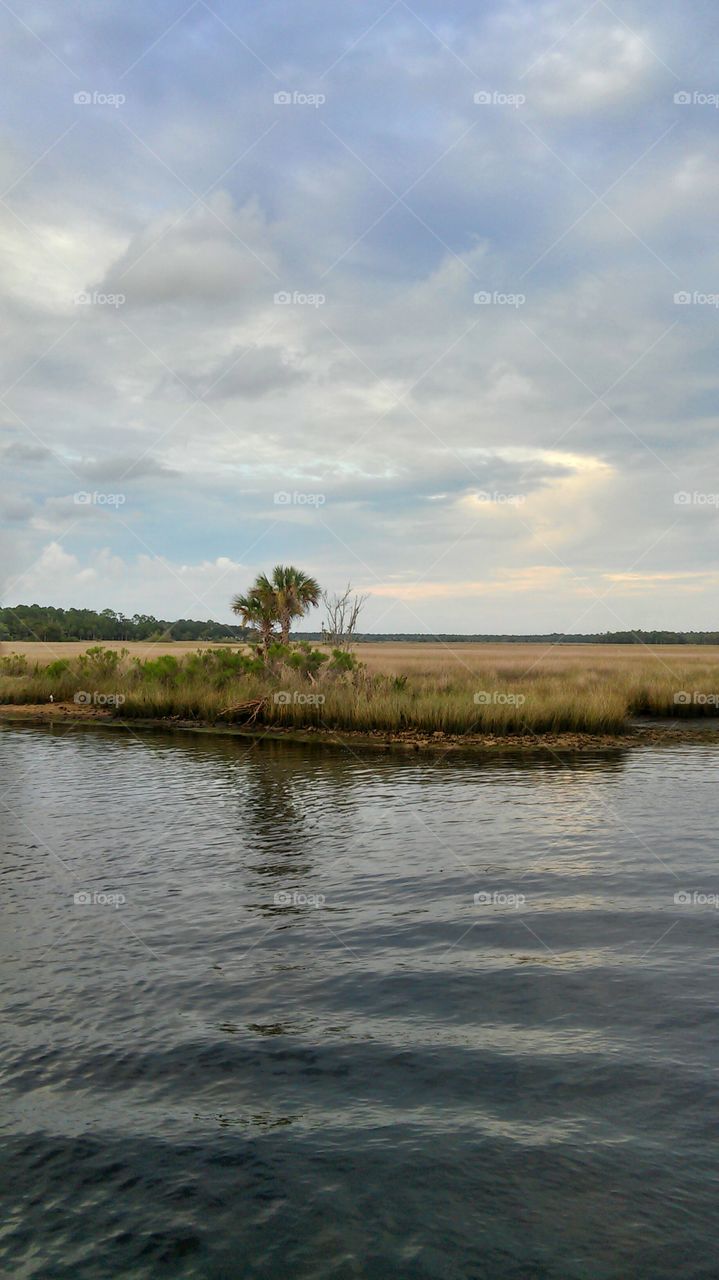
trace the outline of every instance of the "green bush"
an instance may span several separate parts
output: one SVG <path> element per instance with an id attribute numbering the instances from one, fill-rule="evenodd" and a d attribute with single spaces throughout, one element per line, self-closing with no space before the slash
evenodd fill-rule
<path id="1" fill-rule="evenodd" d="M 0 674 L 7 676 L 27 676 L 29 669 L 27 658 L 23 655 L 13 653 L 0 658 Z"/>
<path id="2" fill-rule="evenodd" d="M 91 677 L 98 681 L 104 680 L 116 674 L 119 668 L 128 655 L 128 649 L 116 650 L 105 649 L 101 646 L 93 646 L 77 657 L 77 669 L 81 675 Z"/>
<path id="3" fill-rule="evenodd" d="M 360 668 L 360 664 L 353 654 L 349 651 L 336 648 L 332 650 L 332 657 L 327 670 L 334 673 L 350 673 L 356 671 Z"/>
<path id="4" fill-rule="evenodd" d="M 52 679 L 57 678 L 69 671 L 70 667 L 70 660 L 63 659 L 59 659 L 44 668 L 44 674 Z"/>
<path id="5" fill-rule="evenodd" d="M 164 686 L 173 686 L 177 683 L 181 670 L 178 660 L 173 655 L 161 655 L 154 659 L 144 660 L 134 659 L 135 673 L 142 682 L 149 682 L 156 681 Z"/>
<path id="6" fill-rule="evenodd" d="M 249 674 L 261 674 L 265 668 L 261 660 L 257 655 L 249 656 L 241 652 L 228 649 L 208 649 L 187 655 L 183 663 L 183 670 L 191 679 L 210 677 L 217 688 L 234 678 Z"/>

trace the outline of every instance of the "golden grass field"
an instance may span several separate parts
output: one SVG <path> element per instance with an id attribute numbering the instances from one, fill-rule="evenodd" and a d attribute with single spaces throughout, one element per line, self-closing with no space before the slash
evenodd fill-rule
<path id="1" fill-rule="evenodd" d="M 611 673 L 654 669 L 659 673 L 679 676 L 695 669 L 714 669 L 719 678 L 719 646 L 685 645 L 666 645 L 660 646 L 624 645 L 520 643 L 460 643 L 456 644 L 396 642 L 360 643 L 355 648 L 356 655 L 370 673 L 403 674 L 432 677 L 454 673 L 502 673 L 513 679 L 539 674 L 558 675 L 571 671 Z M 131 657 L 143 659 L 169 654 L 179 657 L 215 646 L 210 642 L 168 642 L 78 641 L 53 643 L 11 641 L 0 644 L 0 656 L 15 653 L 26 656 L 29 662 L 46 665 L 58 659 L 78 657 L 96 642 L 114 651 L 128 650 Z"/>
<path id="2" fill-rule="evenodd" d="M 676 721 L 690 717 L 716 716 L 719 699 L 719 646 L 691 646 L 503 644 L 377 643 L 356 645 L 359 670 L 344 671 L 327 663 L 310 678 L 282 661 L 268 668 L 238 656 L 244 646 L 215 646 L 190 642 L 107 643 L 100 652 L 84 658 L 90 643 L 4 643 L 0 660 L 0 703 L 20 705 L 67 704 L 71 709 L 80 691 L 105 708 L 120 694 L 117 713 L 130 718 L 244 722 L 251 707 L 254 721 L 278 727 L 428 735 L 614 734 L 626 731 L 633 717 L 650 716 Z M 13 661 L 12 654 L 21 655 L 28 663 Z"/>

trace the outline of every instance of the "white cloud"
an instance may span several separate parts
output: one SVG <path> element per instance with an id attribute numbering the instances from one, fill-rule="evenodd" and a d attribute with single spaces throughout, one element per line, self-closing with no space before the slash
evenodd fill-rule
<path id="1" fill-rule="evenodd" d="M 148 610 L 156 616 L 171 619 L 182 617 L 227 617 L 230 596 L 243 586 L 248 575 L 247 567 L 226 557 L 190 564 L 142 553 L 130 560 L 114 554 L 107 548 L 100 549 L 83 562 L 79 556 L 67 551 L 60 543 L 54 541 L 45 545 L 36 561 L 10 585 L 5 603 L 20 603 L 31 599 L 62 607 L 109 607 L 131 614 L 138 610 L 137 597 L 148 601 Z"/>
<path id="2" fill-rule="evenodd" d="M 633 31 L 616 20 L 600 5 L 565 34 L 557 26 L 557 44 L 541 56 L 527 76 L 526 85 L 530 100 L 546 111 L 562 115 L 586 114 L 612 106 L 622 106 L 642 93 L 660 69 L 659 61 L 652 53 L 647 32 Z M 550 34 L 545 28 L 543 36 Z"/>

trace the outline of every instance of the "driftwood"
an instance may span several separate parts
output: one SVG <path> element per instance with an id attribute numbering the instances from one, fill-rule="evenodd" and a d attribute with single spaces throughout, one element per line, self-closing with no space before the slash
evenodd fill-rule
<path id="1" fill-rule="evenodd" d="M 229 717 L 236 718 L 243 718 L 245 723 L 252 724 L 256 721 L 258 715 L 265 707 L 268 700 L 266 696 L 260 698 L 252 699 L 228 708 L 221 712 L 221 718 Z"/>

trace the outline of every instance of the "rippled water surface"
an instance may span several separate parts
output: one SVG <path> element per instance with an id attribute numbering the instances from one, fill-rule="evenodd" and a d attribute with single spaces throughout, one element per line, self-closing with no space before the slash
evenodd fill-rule
<path id="1" fill-rule="evenodd" d="M 717 806 L 717 749 L 698 745 L 565 760 L 404 758 L 215 737 L 7 727 L 0 729 L 3 926 L 2 1168 L 9 1206 L 0 1238 L 2 1275 L 34 1278 L 147 1277 L 519 1280 L 717 1278 L 719 1017 Z"/>

